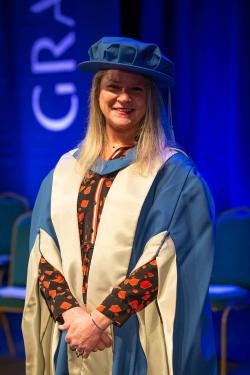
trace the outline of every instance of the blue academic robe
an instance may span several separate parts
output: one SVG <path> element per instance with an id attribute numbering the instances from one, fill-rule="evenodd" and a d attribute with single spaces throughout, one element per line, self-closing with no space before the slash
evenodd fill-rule
<path id="1" fill-rule="evenodd" d="M 123 375 L 144 375 L 153 373 L 157 370 L 157 375 L 216 375 L 217 371 L 208 289 L 213 262 L 214 218 L 214 210 L 212 198 L 206 184 L 189 158 L 179 151 L 160 166 L 145 189 L 144 195 L 138 195 L 141 204 L 137 209 L 132 227 L 128 228 L 131 238 L 126 244 L 124 276 L 129 275 L 150 247 L 146 260 L 158 256 L 159 260 L 159 276 L 162 285 L 154 307 L 145 307 L 151 311 L 142 312 L 131 317 L 122 328 L 114 327 L 112 331 L 114 343 L 111 355 L 111 363 L 102 374 Z M 59 221 L 64 208 L 76 201 L 80 180 L 78 176 L 71 199 L 60 206 L 53 203 L 60 194 L 60 173 L 65 176 L 65 181 L 69 181 L 74 172 L 72 165 L 68 167 L 67 160 L 74 164 L 77 163 L 77 151 L 67 156 L 66 165 L 55 175 L 54 169 L 45 179 L 41 187 L 34 210 L 31 235 L 31 253 L 48 251 L 49 245 L 40 246 L 41 236 L 47 236 L 43 243 L 52 243 L 51 247 L 55 248 L 59 255 L 57 262 L 63 261 L 64 238 L 60 231 Z M 35 332 L 40 323 L 35 321 L 31 332 L 27 326 L 27 320 L 33 314 L 46 309 L 30 307 L 39 300 L 39 292 L 35 284 L 37 279 L 34 273 L 38 266 L 37 260 L 31 259 L 30 272 L 34 287 L 30 286 L 24 314 L 23 328 L 27 358 L 27 374 L 39 374 L 38 369 L 32 372 L 32 368 L 46 368 L 46 356 L 43 348 L 36 349 L 40 359 L 34 362 L 31 354 L 32 348 L 28 337 L 33 334 L 35 342 Z M 101 174 L 106 174 L 116 170 L 121 170 L 116 177 L 118 183 L 110 188 L 110 201 L 106 204 L 111 206 L 116 197 L 111 191 L 117 192 L 121 189 L 127 206 L 133 210 L 133 192 L 126 193 L 131 188 L 129 183 L 130 175 L 126 176 L 126 170 L 133 165 L 136 151 L 132 149 L 124 159 L 114 159 L 103 164 L 97 163 L 92 169 Z M 67 357 L 72 354 L 67 350 L 63 334 L 53 341 L 57 342 L 51 355 L 55 365 L 54 369 L 47 370 L 48 374 L 64 375 L 70 373 L 69 364 L 73 361 Z M 154 330 L 161 329 L 162 339 L 153 338 L 153 329 L 147 334 L 147 322 L 152 318 L 160 321 Z M 123 241 L 123 235 L 127 235 L 126 228 L 120 226 L 113 229 L 110 241 L 117 236 Z M 99 367 L 91 362 L 83 364 L 83 373 L 94 375 Z M 119 198 L 114 206 L 118 213 L 130 216 L 130 212 L 121 206 Z M 97 284 L 97 289 L 93 289 L 90 306 L 93 300 L 93 309 L 96 303 L 95 296 L 100 288 Z M 169 261 L 162 260 L 169 250 L 171 246 L 172 253 Z M 108 219 L 105 225 L 105 213 L 103 226 L 106 231 L 106 237 L 109 236 Z M 96 263 L 96 269 L 100 270 L 100 259 Z M 123 173 L 125 177 L 119 182 L 118 176 Z M 171 304 L 170 313 L 167 304 Z M 134 192 L 137 194 L 135 181 Z M 159 365 L 152 363 L 159 360 Z M 145 334 L 139 333 L 140 328 Z M 102 360 L 100 358 L 100 372 Z M 38 341 L 35 345 L 41 346 Z"/>

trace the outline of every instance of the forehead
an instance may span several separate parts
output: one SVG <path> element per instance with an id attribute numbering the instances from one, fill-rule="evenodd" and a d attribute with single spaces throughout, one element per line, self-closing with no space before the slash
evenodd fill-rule
<path id="1" fill-rule="evenodd" d="M 110 69 L 110 70 L 105 71 L 104 75 L 102 79 L 102 82 L 107 82 L 111 81 L 119 83 L 131 83 L 136 84 L 145 85 L 145 77 L 139 74 L 127 71 L 114 69 Z"/>

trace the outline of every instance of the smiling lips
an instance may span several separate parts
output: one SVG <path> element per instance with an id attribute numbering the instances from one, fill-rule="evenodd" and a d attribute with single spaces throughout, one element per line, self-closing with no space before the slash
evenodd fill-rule
<path id="1" fill-rule="evenodd" d="M 131 113 L 135 110 L 132 108 L 114 108 L 112 109 L 116 111 L 120 114 L 122 114 L 126 115 Z"/>

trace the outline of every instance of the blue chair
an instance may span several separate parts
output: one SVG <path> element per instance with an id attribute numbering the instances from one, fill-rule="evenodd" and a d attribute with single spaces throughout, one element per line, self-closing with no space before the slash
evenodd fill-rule
<path id="1" fill-rule="evenodd" d="M 23 311 L 25 296 L 28 260 L 29 256 L 29 238 L 31 222 L 31 211 L 30 211 L 19 216 L 14 223 L 12 234 L 11 249 L 11 260 L 9 268 L 9 276 L 8 285 L 0 288 L 0 320 L 2 323 L 8 346 L 11 355 L 15 355 L 15 346 L 12 337 L 6 313 L 22 313 Z"/>
<path id="2" fill-rule="evenodd" d="M 221 213 L 217 219 L 216 228 L 216 236 L 215 257 L 212 278 L 212 282 L 209 289 L 210 298 L 213 312 L 222 312 L 221 325 L 221 364 L 220 375 L 227 375 L 227 331 L 228 317 L 232 310 L 246 309 L 250 309 L 250 243 L 249 239 L 250 229 L 250 209 L 244 207 L 234 209 Z"/>

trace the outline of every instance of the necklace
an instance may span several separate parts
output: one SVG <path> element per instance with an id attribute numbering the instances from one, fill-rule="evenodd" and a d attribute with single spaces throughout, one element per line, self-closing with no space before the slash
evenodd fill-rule
<path id="1" fill-rule="evenodd" d="M 110 155 L 114 155 L 120 148 L 131 148 L 135 146 L 137 142 L 133 143 L 127 144 L 112 144 L 106 143 L 106 147 L 104 149 L 102 153 L 104 160 L 108 160 L 110 159 Z"/>
<path id="2" fill-rule="evenodd" d="M 124 147 L 126 146 L 118 145 L 111 145 L 111 146 L 113 149 L 123 147 Z"/>
<path id="3" fill-rule="evenodd" d="M 124 147 L 131 147 L 135 145 L 133 144 L 112 144 L 114 145 L 110 144 L 107 144 L 108 147 L 114 149 L 112 150 Z"/>
<path id="4" fill-rule="evenodd" d="M 132 142 L 125 144 L 111 144 L 107 143 L 107 146 L 114 149 L 116 148 L 127 147 L 132 147 L 136 145 L 137 144 L 137 140 L 135 138 L 134 142 Z"/>

